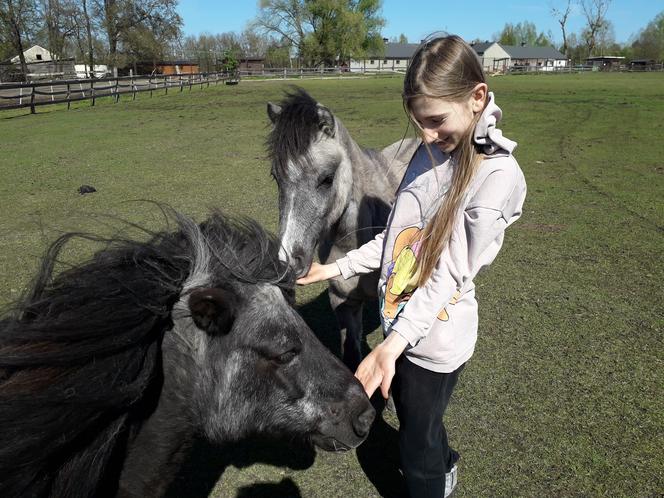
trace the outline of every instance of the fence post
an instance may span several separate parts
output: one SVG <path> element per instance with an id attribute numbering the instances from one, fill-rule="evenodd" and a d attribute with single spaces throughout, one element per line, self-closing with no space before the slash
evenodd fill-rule
<path id="1" fill-rule="evenodd" d="M 31 97 L 30 102 L 31 114 L 35 114 L 35 90 L 34 83 L 33 86 L 31 88 Z"/>
<path id="2" fill-rule="evenodd" d="M 119 87 L 119 79 L 120 78 L 116 77 L 115 84 L 115 102 L 118 103 L 120 98 Z"/>
<path id="3" fill-rule="evenodd" d="M 91 106 L 95 106 L 95 99 L 96 101 L 95 94 L 94 83 L 94 79 L 90 79 L 90 83 L 91 95 L 92 99 L 91 102 Z"/>
<path id="4" fill-rule="evenodd" d="M 130 82 L 132 90 L 132 101 L 134 101 L 136 97 L 136 86 L 135 86 L 133 74 L 132 74 L 130 78 Z"/>
<path id="5" fill-rule="evenodd" d="M 164 78 L 164 83 L 165 95 L 169 94 L 168 93 L 168 85 L 170 77 L 169 75 L 165 75 Z"/>
<path id="6" fill-rule="evenodd" d="M 70 99 L 70 84 L 68 81 L 67 86 L 67 92 L 66 96 L 67 102 L 67 108 L 69 111 L 71 102 Z"/>
<path id="7" fill-rule="evenodd" d="M 189 87 L 189 91 L 191 91 L 192 87 L 192 73 L 189 73 L 188 78 Z"/>

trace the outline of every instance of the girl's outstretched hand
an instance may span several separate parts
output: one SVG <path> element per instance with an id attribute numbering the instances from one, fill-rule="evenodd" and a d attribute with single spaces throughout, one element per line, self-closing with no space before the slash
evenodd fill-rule
<path id="1" fill-rule="evenodd" d="M 380 387 L 383 398 L 388 399 L 390 386 L 395 373 L 395 364 L 397 359 L 409 344 L 404 337 L 393 331 L 382 343 L 375 347 L 369 355 L 361 362 L 356 371 L 355 376 L 362 384 L 368 396 L 371 397 L 375 390 Z"/>
<path id="2" fill-rule="evenodd" d="M 340 271 L 336 263 L 334 263 L 323 265 L 313 262 L 309 271 L 308 274 L 296 280 L 297 285 L 305 285 L 316 282 L 333 278 L 340 275 Z"/>

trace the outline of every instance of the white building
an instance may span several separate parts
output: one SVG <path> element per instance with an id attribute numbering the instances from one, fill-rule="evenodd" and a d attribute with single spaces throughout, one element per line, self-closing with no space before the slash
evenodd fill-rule
<path id="1" fill-rule="evenodd" d="M 553 71 L 567 66 L 569 62 L 567 58 L 553 47 L 517 46 L 502 45 L 496 42 L 474 43 L 472 46 L 480 59 L 484 70 L 489 73 L 498 72 L 506 72 L 514 67 L 526 70 Z M 405 43 L 385 43 L 385 54 L 372 56 L 359 60 L 351 59 L 350 70 L 355 72 L 376 71 L 394 71 L 405 72 L 408 65 L 419 44 Z"/>
<path id="2" fill-rule="evenodd" d="M 486 42 L 484 43 L 477 43 L 472 45 L 473 48 L 482 62 L 483 68 L 485 72 L 505 72 L 510 66 L 510 55 L 497 42 Z"/>
<path id="3" fill-rule="evenodd" d="M 568 64 L 568 59 L 552 46 L 543 47 L 527 46 L 526 45 L 516 46 L 500 45 L 510 55 L 510 67 L 517 67 L 536 68 L 541 71 L 553 71 L 559 68 L 565 68 Z"/>
<path id="4" fill-rule="evenodd" d="M 356 72 L 375 71 L 396 71 L 405 72 L 411 58 L 419 44 L 401 43 L 385 43 L 385 51 L 384 55 L 376 55 L 365 58 L 359 60 L 351 59 L 350 64 L 350 71 Z"/>
<path id="5" fill-rule="evenodd" d="M 23 52 L 27 64 L 28 63 L 49 61 L 53 60 L 52 54 L 47 50 L 40 46 L 36 45 L 28 49 Z M 10 59 L 10 62 L 17 65 L 20 61 L 19 54 Z"/>

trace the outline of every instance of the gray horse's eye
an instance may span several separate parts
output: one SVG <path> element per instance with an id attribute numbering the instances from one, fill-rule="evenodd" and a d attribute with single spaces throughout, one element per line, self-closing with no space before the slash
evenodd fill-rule
<path id="1" fill-rule="evenodd" d="M 323 176 L 319 181 L 318 187 L 321 188 L 328 188 L 333 184 L 334 178 L 334 173 Z"/>

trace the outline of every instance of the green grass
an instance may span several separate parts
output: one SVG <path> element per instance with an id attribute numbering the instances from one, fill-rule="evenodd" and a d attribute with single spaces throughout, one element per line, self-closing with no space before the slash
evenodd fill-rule
<path id="1" fill-rule="evenodd" d="M 516 152 L 530 189 L 522 219 L 509 229 L 502 252 L 490 269 L 477 278 L 480 307 L 480 334 L 476 352 L 462 376 L 446 418 L 452 444 L 462 453 L 458 497 L 622 496 L 627 497 L 660 496 L 664 491 L 663 315 L 664 171 L 664 74 L 581 74 L 501 77 L 489 80 L 504 113 L 503 132 L 520 143 Z M 263 144 L 267 132 L 266 101 L 279 99 L 286 85 L 279 82 L 243 82 L 237 86 L 219 86 L 152 97 L 142 94 L 134 101 L 81 103 L 69 112 L 58 106 L 40 108 L 34 117 L 17 110 L 0 113 L 0 276 L 0 303 L 16 300 L 35 270 L 45 245 L 64 229 L 110 230 L 95 213 L 113 213 L 150 226 L 159 223 L 154 206 L 126 201 L 145 199 L 162 201 L 201 220 L 211 206 L 254 217 L 271 230 L 277 229 L 277 203 Z M 395 421 L 388 416 L 358 451 L 342 455 L 318 453 L 315 459 L 289 462 L 260 451 L 236 450 L 232 453 L 201 447 L 189 480 L 179 479 L 179 496 L 208 491 L 219 476 L 211 496 L 374 497 L 395 483 Z M 402 137 L 405 127 L 398 78 L 336 81 L 302 81 L 301 85 L 333 110 L 362 145 L 381 147 Z M 323 284 L 300 289 L 298 299 L 309 322 L 329 341 L 333 319 L 326 304 Z M 75 190 L 82 184 L 92 184 L 99 192 L 81 197 Z M 376 329 L 368 338 L 372 346 L 380 337 Z M 71 258 L 82 255 L 74 248 Z"/>

